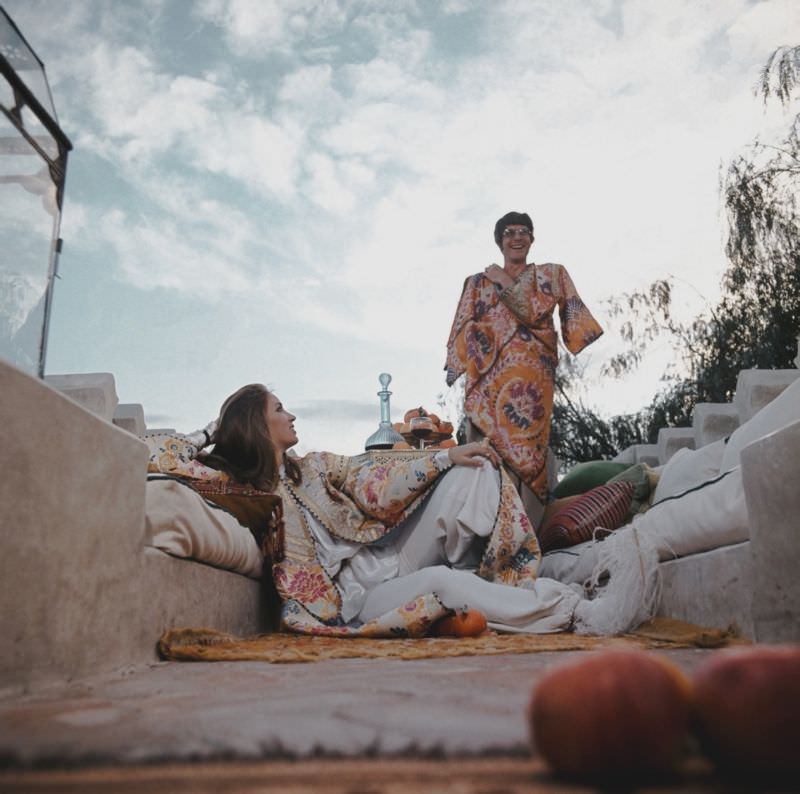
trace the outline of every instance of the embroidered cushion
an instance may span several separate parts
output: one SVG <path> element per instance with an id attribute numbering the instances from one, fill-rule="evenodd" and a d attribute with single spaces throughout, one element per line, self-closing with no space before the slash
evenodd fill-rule
<path id="1" fill-rule="evenodd" d="M 603 460 L 599 460 L 575 464 L 558 483 L 553 492 L 554 497 L 561 498 L 581 494 L 607 482 L 613 477 L 623 472 L 630 467 L 630 464 Z"/>
<path id="2" fill-rule="evenodd" d="M 615 482 L 596 487 L 579 496 L 562 500 L 549 506 L 539 533 L 539 541 L 543 552 L 575 545 L 589 540 L 595 537 L 595 529 L 600 528 L 606 531 L 597 533 L 598 538 L 621 526 L 626 521 L 635 490 L 635 482 Z"/>
<path id="3" fill-rule="evenodd" d="M 225 509 L 211 504 L 184 482 L 173 478 L 149 479 L 146 485 L 146 543 L 174 556 L 190 558 L 257 579 L 261 577 L 263 556 L 252 532 Z M 215 494 L 216 498 L 225 494 Z"/>

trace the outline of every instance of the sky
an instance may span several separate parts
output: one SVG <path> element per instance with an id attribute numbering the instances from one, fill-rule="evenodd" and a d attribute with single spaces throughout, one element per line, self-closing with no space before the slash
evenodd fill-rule
<path id="1" fill-rule="evenodd" d="M 787 115 L 765 108 L 752 92 L 760 69 L 775 46 L 800 43 L 800 4 L 792 0 L 68 0 L 0 0 L 45 65 L 60 124 L 72 142 L 61 231 L 64 242 L 54 294 L 46 373 L 112 372 L 121 403 L 142 403 L 148 427 L 192 431 L 213 419 L 225 397 L 245 382 L 265 382 L 297 417 L 300 447 L 356 454 L 379 423 L 378 375 L 391 373 L 392 419 L 418 404 L 455 419 L 455 398 L 444 385 L 445 345 L 464 278 L 501 259 L 492 237 L 495 220 L 511 209 L 531 213 L 537 234 L 529 261 L 563 263 L 607 334 L 582 353 L 584 402 L 606 415 L 640 409 L 653 397 L 673 352 L 665 339 L 654 343 L 638 373 L 619 382 L 600 375 L 601 364 L 623 345 L 608 315 L 607 300 L 671 275 L 675 279 L 678 314 L 688 320 L 715 302 L 725 265 L 719 170 L 757 135 L 767 138 L 788 125 Z"/>

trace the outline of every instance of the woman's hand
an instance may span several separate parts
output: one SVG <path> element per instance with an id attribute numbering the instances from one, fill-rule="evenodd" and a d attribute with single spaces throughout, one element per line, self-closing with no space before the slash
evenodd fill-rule
<path id="1" fill-rule="evenodd" d="M 448 455 L 453 464 L 474 467 L 479 467 L 483 465 L 484 460 L 488 460 L 496 469 L 500 464 L 500 459 L 498 454 L 491 446 L 487 438 L 480 442 L 474 442 L 454 447 L 448 448 Z"/>

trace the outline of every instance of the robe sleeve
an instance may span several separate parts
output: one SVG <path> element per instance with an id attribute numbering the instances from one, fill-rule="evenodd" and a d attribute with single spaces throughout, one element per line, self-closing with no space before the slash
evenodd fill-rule
<path id="1" fill-rule="evenodd" d="M 363 513 L 392 527 L 405 516 L 408 509 L 437 479 L 442 473 L 435 460 L 436 452 L 434 451 L 419 458 L 381 463 L 369 459 L 358 464 L 354 462 L 349 467 L 341 489 Z"/>
<path id="2" fill-rule="evenodd" d="M 602 335 L 603 329 L 592 315 L 581 299 L 566 269 L 562 266 L 558 266 L 557 282 L 558 288 L 558 303 L 562 337 L 567 348 L 571 353 L 576 354 Z"/>
<path id="3" fill-rule="evenodd" d="M 457 307 L 447 345 L 447 356 L 445 365 L 446 375 L 446 384 L 450 386 L 467 370 L 467 359 L 465 345 L 465 327 L 468 321 L 473 317 L 476 292 L 473 285 L 474 276 L 466 279 L 462 290 L 462 294 Z"/>
<path id="4" fill-rule="evenodd" d="M 210 480 L 226 482 L 231 479 L 229 475 L 205 465 L 197 457 L 199 448 L 192 438 L 181 434 L 169 435 L 146 435 L 140 439 L 147 445 L 149 452 L 149 457 L 147 469 L 148 473 L 160 473 L 200 480 Z"/>

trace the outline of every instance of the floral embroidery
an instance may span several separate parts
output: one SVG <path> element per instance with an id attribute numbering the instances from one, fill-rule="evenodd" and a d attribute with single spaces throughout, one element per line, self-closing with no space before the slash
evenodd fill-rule
<path id="1" fill-rule="evenodd" d="M 282 588 L 289 596 L 300 601 L 313 601 L 327 594 L 328 585 L 321 574 L 315 574 L 306 569 L 301 569 L 293 574 L 283 577 Z"/>

